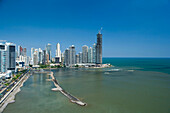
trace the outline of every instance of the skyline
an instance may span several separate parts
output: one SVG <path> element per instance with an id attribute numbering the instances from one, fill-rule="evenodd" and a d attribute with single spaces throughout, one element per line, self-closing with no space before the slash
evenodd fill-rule
<path id="1" fill-rule="evenodd" d="M 44 49 L 49 42 L 52 46 L 52 55 L 54 58 L 55 54 L 56 44 L 60 43 L 62 52 L 71 45 L 75 45 L 77 53 L 82 51 L 82 46 L 85 45 L 92 47 L 99 29 L 103 27 L 102 33 L 103 35 L 103 57 L 170 57 L 170 51 L 169 53 L 170 45 L 169 46 L 170 39 L 170 5 L 168 0 L 160 0 L 154 1 L 152 0 L 148 2 L 145 0 L 140 0 L 138 1 L 132 0 L 129 2 L 123 0 L 121 1 L 113 1 L 107 0 L 106 2 L 98 1 L 82 1 L 82 3 L 79 1 L 57 1 L 51 0 L 47 2 L 43 3 L 38 0 L 36 1 L 30 0 L 29 2 L 20 0 L 16 1 L 9 0 L 5 1 L 4 0 L 0 0 L 0 40 L 6 40 L 22 46 L 27 48 L 28 53 L 29 57 L 31 48 L 40 48 Z"/>

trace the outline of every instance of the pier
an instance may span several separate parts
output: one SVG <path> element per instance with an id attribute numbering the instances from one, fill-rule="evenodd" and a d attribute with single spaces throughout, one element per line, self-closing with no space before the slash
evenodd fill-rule
<path id="1" fill-rule="evenodd" d="M 59 91 L 65 96 L 68 98 L 69 98 L 69 100 L 73 103 L 75 103 L 81 106 L 86 106 L 87 104 L 81 101 L 77 98 L 72 95 L 64 90 L 59 84 L 53 75 L 53 73 L 52 71 L 49 75 L 51 76 L 53 82 L 56 87 L 57 88 L 52 88 L 53 91 Z"/>

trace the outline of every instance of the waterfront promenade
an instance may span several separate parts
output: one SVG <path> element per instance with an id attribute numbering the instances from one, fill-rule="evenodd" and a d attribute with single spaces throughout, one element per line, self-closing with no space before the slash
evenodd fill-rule
<path id="1" fill-rule="evenodd" d="M 20 87 L 22 87 L 24 82 L 28 79 L 29 75 L 28 73 L 29 71 L 28 69 L 26 72 L 21 75 L 18 79 L 13 82 L 2 92 L 0 93 L 4 94 L 2 98 L 1 96 L 0 105 L 0 113 L 3 112 L 3 111 L 8 104 L 9 103 L 15 102 L 14 98 L 15 100 L 15 95 L 20 91 Z"/>

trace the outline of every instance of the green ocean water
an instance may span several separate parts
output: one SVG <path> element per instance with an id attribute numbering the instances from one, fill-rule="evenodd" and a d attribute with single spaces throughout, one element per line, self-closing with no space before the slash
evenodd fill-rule
<path id="1" fill-rule="evenodd" d="M 20 91 L 16 96 L 16 102 L 8 105 L 4 111 L 4 113 L 170 113 L 170 59 L 156 58 L 104 58 L 103 61 L 105 63 L 110 63 L 116 67 L 101 69 L 77 68 L 68 68 L 52 70 L 55 76 L 61 85 L 64 89 L 88 104 L 87 106 L 83 107 L 77 105 L 69 102 L 67 98 L 60 93 L 51 91 L 54 86 L 52 82 L 45 81 L 50 77 L 45 74 L 35 74 L 28 79 L 24 84 Z M 132 72 L 128 70 L 135 70 Z"/>

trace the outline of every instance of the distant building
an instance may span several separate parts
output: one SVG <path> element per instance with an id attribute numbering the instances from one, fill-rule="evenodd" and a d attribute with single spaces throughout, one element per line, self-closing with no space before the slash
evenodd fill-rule
<path id="1" fill-rule="evenodd" d="M 88 63 L 88 46 L 84 45 L 82 48 L 82 63 Z"/>
<path id="2" fill-rule="evenodd" d="M 27 56 L 27 49 L 25 48 L 23 48 L 23 55 L 26 56 Z"/>
<path id="3" fill-rule="evenodd" d="M 31 57 L 33 60 L 33 57 L 35 49 L 33 48 L 31 48 Z"/>
<path id="4" fill-rule="evenodd" d="M 42 64 L 45 65 L 46 65 L 47 58 L 46 55 L 46 50 L 43 50 L 43 60 Z"/>
<path id="5" fill-rule="evenodd" d="M 39 53 L 37 49 L 36 48 L 34 53 L 33 60 L 33 65 L 38 65 L 38 53 Z"/>
<path id="6" fill-rule="evenodd" d="M 55 57 L 55 63 L 60 63 L 60 58 L 59 57 Z"/>
<path id="7" fill-rule="evenodd" d="M 65 64 L 64 63 L 64 53 L 61 53 L 61 65 Z"/>
<path id="8" fill-rule="evenodd" d="M 96 64 L 102 64 L 102 34 L 100 32 L 97 34 L 97 38 L 96 51 Z"/>
<path id="9" fill-rule="evenodd" d="M 96 44 L 94 42 L 93 46 L 93 49 L 92 60 L 93 63 L 96 63 Z"/>
<path id="10" fill-rule="evenodd" d="M 82 63 L 83 61 L 83 55 L 81 51 L 79 54 L 79 63 Z"/>
<path id="11" fill-rule="evenodd" d="M 92 63 L 93 61 L 92 62 L 93 58 L 92 59 L 93 51 L 91 46 L 88 50 L 88 63 Z"/>
<path id="12" fill-rule="evenodd" d="M 75 57 L 76 53 L 75 48 L 75 46 L 73 45 L 69 47 L 70 52 L 69 59 L 70 63 L 68 64 L 71 66 L 75 65 L 76 58 Z"/>
<path id="13" fill-rule="evenodd" d="M 22 57 L 23 53 L 23 48 L 20 46 L 18 46 L 18 58 L 21 54 Z"/>
<path id="14" fill-rule="evenodd" d="M 43 60 L 43 50 L 42 52 L 41 48 L 39 48 L 38 55 L 38 64 L 42 64 Z"/>
<path id="15" fill-rule="evenodd" d="M 61 54 L 60 45 L 61 44 L 57 43 L 56 48 L 56 54 L 55 58 L 59 60 L 56 60 L 56 63 L 60 63 L 61 61 Z"/>
<path id="16" fill-rule="evenodd" d="M 69 55 L 70 57 L 70 50 L 67 48 L 64 53 L 64 62 L 65 66 L 69 66 L 69 61 L 70 63 L 69 59 L 70 61 L 69 57 L 70 59 Z"/>
<path id="17" fill-rule="evenodd" d="M 49 57 L 50 57 L 48 53 L 46 53 L 46 59 L 47 57 L 46 62 L 48 65 L 50 62 Z"/>
<path id="18" fill-rule="evenodd" d="M 46 45 L 46 52 L 49 56 L 48 62 L 49 61 L 50 62 L 52 57 L 51 52 L 51 44 L 48 43 L 48 45 Z"/>
<path id="19" fill-rule="evenodd" d="M 55 63 L 55 58 L 52 58 L 52 63 Z"/>
<path id="20" fill-rule="evenodd" d="M 34 63 L 33 58 L 35 50 L 34 48 L 31 48 L 31 59 L 30 64 L 34 65 L 33 64 L 33 61 Z"/>
<path id="21" fill-rule="evenodd" d="M 79 59 L 79 54 L 77 54 L 76 57 L 76 64 L 78 64 L 80 60 Z"/>

